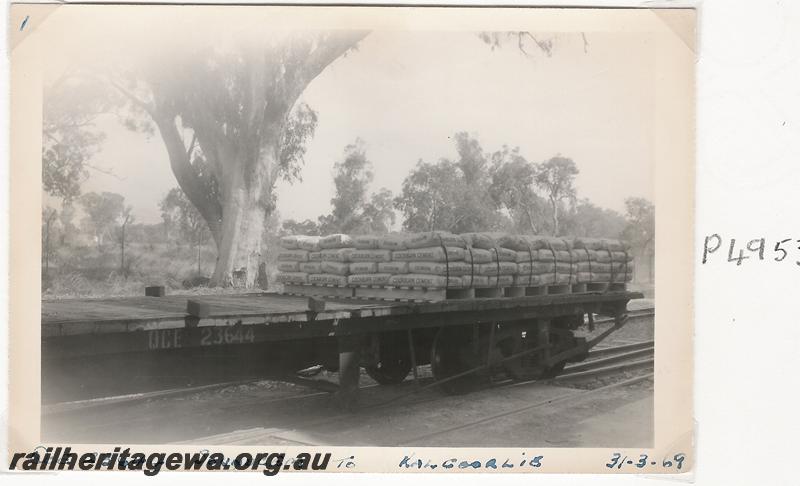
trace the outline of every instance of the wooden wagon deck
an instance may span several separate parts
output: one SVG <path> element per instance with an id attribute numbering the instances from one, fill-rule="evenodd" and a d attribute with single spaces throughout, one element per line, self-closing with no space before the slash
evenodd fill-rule
<path id="1" fill-rule="evenodd" d="M 223 295 L 179 295 L 164 297 L 126 297 L 122 298 L 43 300 L 41 312 L 42 337 L 48 336 L 118 332 L 183 327 L 191 320 L 195 326 L 221 326 L 237 324 L 311 322 L 436 313 L 496 311 L 557 305 L 603 303 L 641 298 L 641 293 L 621 291 L 617 292 L 592 292 L 573 294 L 503 298 L 480 298 L 424 303 L 414 303 L 325 299 L 325 309 L 319 312 L 309 310 L 309 298 L 271 293 L 262 293 Z M 186 312 L 187 300 L 200 301 L 210 306 L 210 316 L 201 319 L 193 318 Z"/>
<path id="2" fill-rule="evenodd" d="M 284 314 L 300 313 L 308 311 L 308 298 L 272 293 L 248 293 L 244 294 L 176 295 L 161 297 L 119 297 L 121 298 L 42 300 L 42 326 L 87 322 L 109 322 L 125 320 L 155 320 L 183 318 L 187 315 L 187 300 L 199 301 L 210 305 L 212 316 Z M 331 310 L 360 308 L 364 307 L 375 306 L 375 302 L 353 303 L 326 302 L 326 308 Z"/>

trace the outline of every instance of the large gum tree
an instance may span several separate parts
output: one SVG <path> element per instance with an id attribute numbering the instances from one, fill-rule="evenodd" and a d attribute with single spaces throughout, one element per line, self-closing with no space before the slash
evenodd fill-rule
<path id="1" fill-rule="evenodd" d="M 230 285 L 233 270 L 245 267 L 249 286 L 256 277 L 266 219 L 275 207 L 274 187 L 279 178 L 298 178 L 306 140 L 313 134 L 317 113 L 297 100 L 305 89 L 326 67 L 353 48 L 368 33 L 363 31 L 310 32 L 299 32 L 268 41 L 241 40 L 200 49 L 173 50 L 151 55 L 134 71 L 106 71 L 104 79 L 128 100 L 130 106 L 152 124 L 164 143 L 171 168 L 180 187 L 205 220 L 218 250 L 218 257 L 211 280 L 213 286 Z"/>
<path id="2" fill-rule="evenodd" d="M 139 61 L 128 61 L 122 53 L 114 53 L 123 62 L 106 64 L 100 69 L 91 70 L 90 76 L 113 90 L 129 110 L 126 124 L 131 129 L 157 132 L 164 143 L 171 168 L 180 187 L 205 220 L 218 250 L 218 257 L 210 284 L 214 286 L 228 286 L 234 269 L 245 267 L 248 287 L 257 277 L 265 222 L 277 204 L 273 189 L 278 180 L 299 178 L 306 142 L 313 134 L 316 123 L 316 112 L 298 100 L 310 83 L 332 63 L 352 50 L 370 32 L 350 30 L 330 31 L 293 31 L 265 39 L 241 38 L 234 41 L 197 43 L 197 37 L 171 39 L 170 43 L 152 44 L 150 48 L 137 47 Z M 479 33 L 478 36 L 493 49 L 509 42 L 527 55 L 530 45 L 550 56 L 552 40 L 540 41 L 527 32 Z"/>

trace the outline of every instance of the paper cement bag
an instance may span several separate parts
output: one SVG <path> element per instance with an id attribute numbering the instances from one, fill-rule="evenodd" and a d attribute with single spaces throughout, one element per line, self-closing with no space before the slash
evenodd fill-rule
<path id="1" fill-rule="evenodd" d="M 341 286 L 343 287 L 347 285 L 347 277 L 342 275 L 324 274 L 310 274 L 308 277 L 308 282 L 312 284 L 319 285 L 328 285 Z"/>
<path id="2" fill-rule="evenodd" d="M 460 287 L 464 284 L 460 277 L 449 277 L 449 281 L 445 276 L 435 275 L 409 274 L 403 275 L 393 275 L 389 280 L 389 285 L 401 287 L 443 288 L 450 287 L 455 288 Z"/>
<path id="3" fill-rule="evenodd" d="M 349 270 L 350 274 L 369 274 L 378 272 L 378 264 L 375 262 L 355 262 L 349 264 Z"/>
<path id="4" fill-rule="evenodd" d="M 278 271 L 285 272 L 296 272 L 300 271 L 299 266 L 300 262 L 294 261 L 277 261 L 277 267 Z"/>
<path id="5" fill-rule="evenodd" d="M 292 261 L 301 262 L 308 261 L 309 252 L 305 250 L 286 250 L 280 249 L 277 253 L 276 257 L 278 261 Z"/>
<path id="6" fill-rule="evenodd" d="M 276 281 L 280 283 L 291 284 L 304 284 L 308 283 L 308 274 L 303 272 L 281 272 L 276 275 Z"/>
<path id="7" fill-rule="evenodd" d="M 447 247 L 446 249 L 441 247 L 430 247 L 424 248 L 392 251 L 392 261 L 432 261 L 430 262 L 460 261 L 464 261 L 464 249 L 455 247 Z"/>
<path id="8" fill-rule="evenodd" d="M 347 277 L 348 285 L 387 285 L 392 275 L 387 273 L 372 273 L 370 274 L 354 274 Z"/>
<path id="9" fill-rule="evenodd" d="M 323 260 L 320 264 L 320 267 L 323 274 L 348 275 L 349 271 L 349 265 L 348 263 Z"/>

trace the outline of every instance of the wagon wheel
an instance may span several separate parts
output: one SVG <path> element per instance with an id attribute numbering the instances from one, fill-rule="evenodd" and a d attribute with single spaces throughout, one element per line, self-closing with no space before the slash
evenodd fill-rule
<path id="1" fill-rule="evenodd" d="M 505 373 L 512 379 L 518 381 L 523 381 L 540 378 L 544 374 L 545 370 L 538 364 L 538 357 L 536 353 L 505 361 L 502 366 Z M 506 358 L 537 346 L 534 339 L 527 336 L 535 335 L 535 330 L 531 329 L 527 330 L 527 334 L 524 338 L 520 329 L 514 329 L 511 333 L 498 340 L 497 347 L 502 357 Z"/>
<path id="2" fill-rule="evenodd" d="M 552 346 L 552 353 L 559 353 L 571 348 L 576 345 L 574 334 L 570 331 L 556 331 L 550 333 L 550 343 Z M 567 360 L 563 360 L 549 367 L 545 368 L 542 378 L 554 378 L 563 371 L 568 361 Z"/>
<path id="3" fill-rule="evenodd" d="M 405 333 L 384 333 L 379 336 L 379 340 L 378 360 L 375 364 L 365 367 L 367 374 L 374 380 L 382 385 L 390 385 L 402 383 L 411 371 L 412 365 L 409 354 L 408 343 Z"/>
<path id="4" fill-rule="evenodd" d="M 537 353 L 533 353 L 516 359 L 509 360 L 503 364 L 504 371 L 512 380 L 522 381 L 545 378 L 553 378 L 562 372 L 567 362 L 563 361 L 548 367 L 539 364 Z M 539 345 L 532 336 L 536 336 L 535 329 L 528 329 L 525 338 L 519 329 L 498 341 L 497 347 L 503 357 L 509 357 Z M 549 342 L 552 346 L 551 353 L 558 353 L 570 347 L 573 340 L 558 332 L 550 332 L 549 337 Z"/>
<path id="5" fill-rule="evenodd" d="M 475 353 L 475 347 L 471 338 L 472 332 L 470 328 L 462 327 L 444 327 L 439 330 L 434 340 L 431 355 L 431 367 L 434 378 L 438 381 L 446 379 L 480 366 L 480 359 Z M 474 389 L 481 381 L 482 376 L 476 372 L 465 375 L 440 384 L 441 388 L 448 394 L 465 394 Z"/>
<path id="6" fill-rule="evenodd" d="M 566 365 L 567 361 L 563 361 L 545 369 L 542 377 L 549 379 L 554 378 L 560 374 L 564 369 Z"/>

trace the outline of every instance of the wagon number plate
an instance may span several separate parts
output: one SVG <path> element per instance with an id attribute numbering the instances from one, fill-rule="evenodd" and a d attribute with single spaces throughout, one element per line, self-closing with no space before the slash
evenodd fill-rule
<path id="1" fill-rule="evenodd" d="M 252 326 L 243 327 L 238 326 L 236 327 L 209 327 L 201 328 L 201 334 L 200 345 L 204 346 L 230 344 L 254 343 L 254 332 Z"/>
<path id="2" fill-rule="evenodd" d="M 252 343 L 255 341 L 253 326 L 236 326 L 234 327 L 206 327 L 200 328 L 199 342 L 200 346 L 207 346 Z M 184 336 L 182 329 L 168 329 L 164 330 L 151 330 L 148 334 L 148 350 L 158 350 L 182 348 L 186 345 L 186 336 Z"/>

